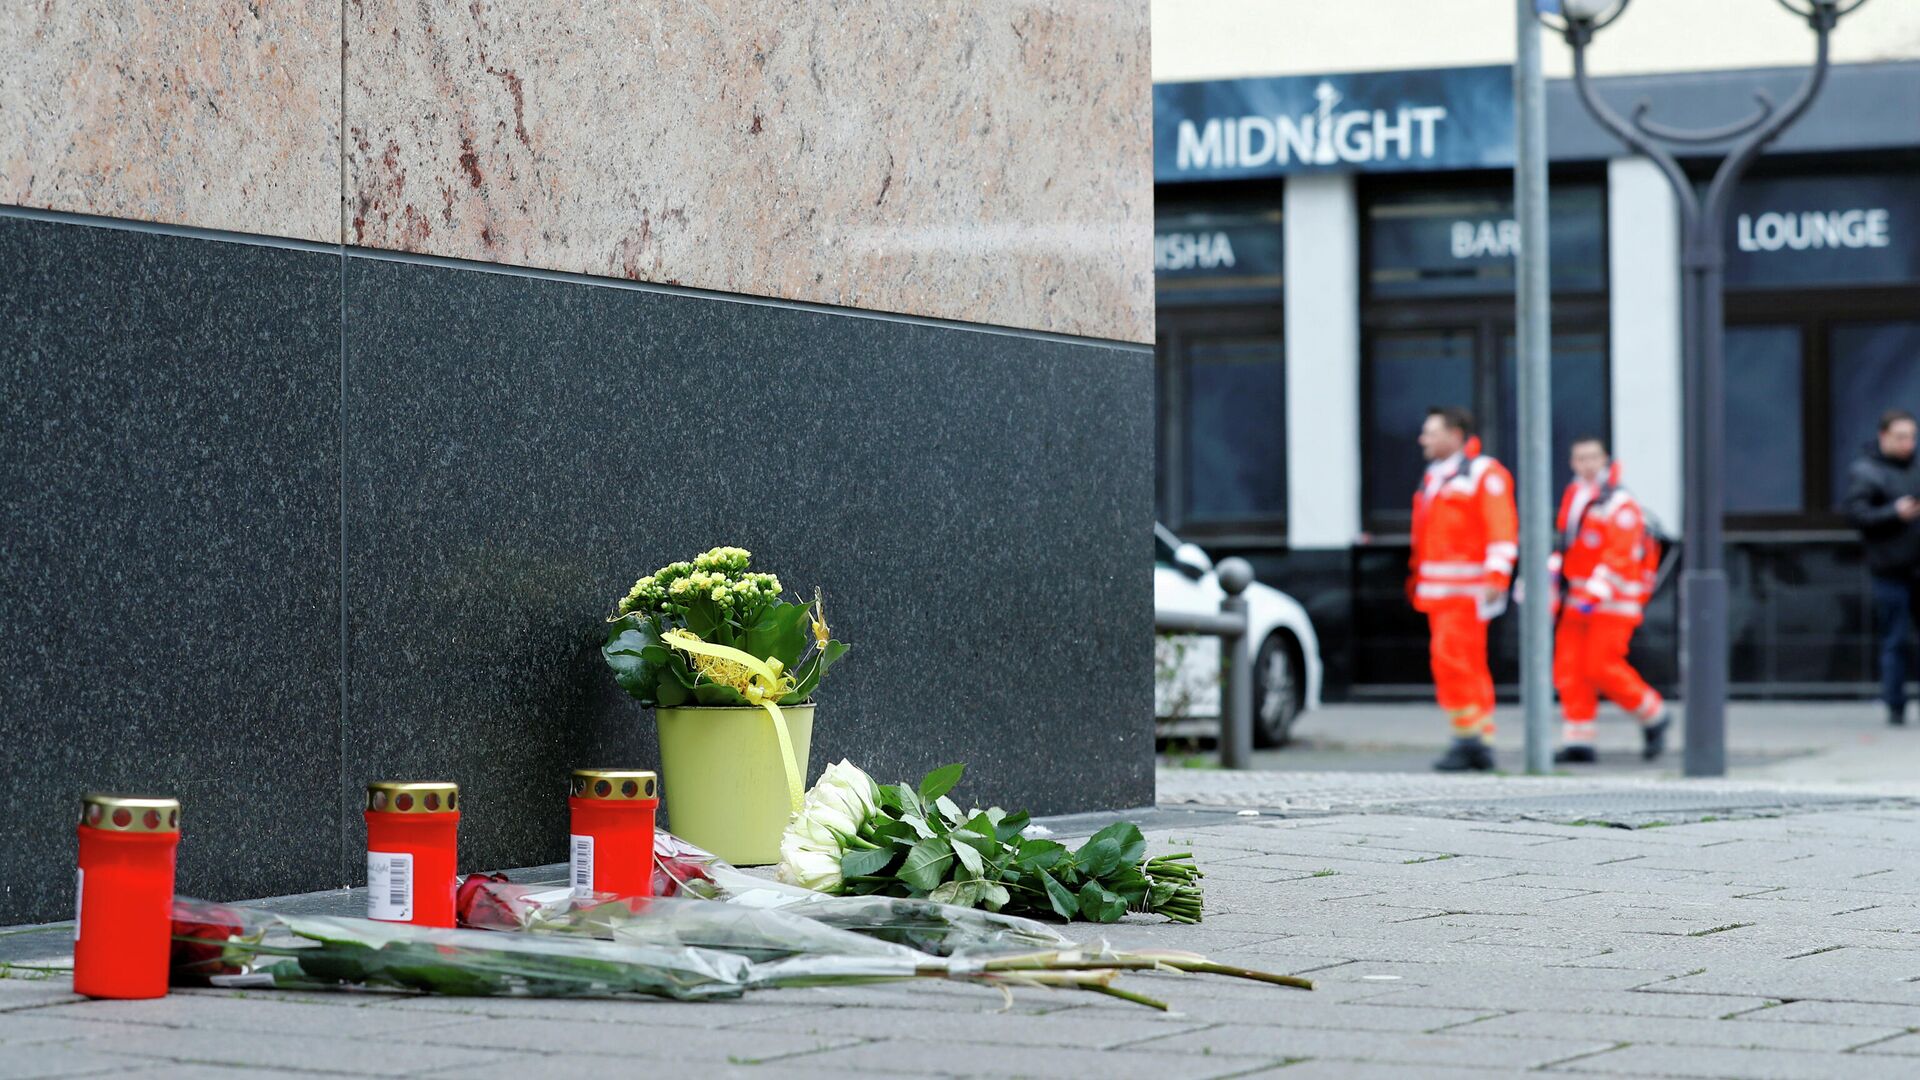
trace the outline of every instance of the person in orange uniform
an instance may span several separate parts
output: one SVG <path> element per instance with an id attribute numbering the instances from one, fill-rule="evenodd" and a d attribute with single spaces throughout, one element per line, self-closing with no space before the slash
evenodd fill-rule
<path id="1" fill-rule="evenodd" d="M 1574 441 L 1570 463 L 1576 477 L 1564 492 L 1558 515 L 1559 547 L 1555 569 L 1562 584 L 1555 638 L 1554 682 L 1560 697 L 1563 719 L 1563 744 L 1554 757 L 1557 763 L 1595 763 L 1595 720 L 1602 695 L 1635 717 L 1642 729 L 1642 757 L 1651 761 L 1663 754 L 1670 721 L 1664 700 L 1627 662 L 1628 649 L 1653 585 L 1660 552 L 1647 532 L 1644 513 L 1620 481 L 1620 471 L 1599 436 L 1587 436 Z"/>
<path id="2" fill-rule="evenodd" d="M 1504 611 L 1517 555 L 1517 517 L 1511 473 L 1497 461 L 1481 453 L 1471 413 L 1459 407 L 1430 408 L 1418 440 L 1429 467 L 1414 497 L 1411 572 L 1407 588 L 1414 607 L 1429 617 L 1430 655 L 1438 703 L 1451 719 L 1455 741 L 1434 766 L 1439 771 L 1492 770 L 1495 691 L 1487 660 L 1487 623 Z"/>

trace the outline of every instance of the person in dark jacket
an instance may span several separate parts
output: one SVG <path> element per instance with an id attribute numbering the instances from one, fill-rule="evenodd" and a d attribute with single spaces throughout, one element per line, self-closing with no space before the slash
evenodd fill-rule
<path id="1" fill-rule="evenodd" d="M 1865 454 L 1851 465 L 1844 504 L 1848 517 L 1860 531 L 1872 584 L 1872 597 L 1880 646 L 1879 655 L 1883 697 L 1892 725 L 1905 723 L 1906 689 L 1915 628 L 1920 622 L 1920 465 L 1915 462 L 1916 436 L 1920 429 L 1912 412 L 1894 409 L 1881 416 L 1877 443 L 1869 445 Z"/>

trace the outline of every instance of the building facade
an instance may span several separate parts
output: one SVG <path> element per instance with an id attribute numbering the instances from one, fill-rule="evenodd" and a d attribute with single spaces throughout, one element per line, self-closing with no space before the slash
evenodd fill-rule
<path id="1" fill-rule="evenodd" d="M 1177 532 L 1219 554 L 1239 554 L 1309 606 L 1321 634 L 1330 697 L 1393 697 L 1426 692 L 1425 625 L 1403 602 L 1409 503 L 1422 466 L 1413 437 L 1429 404 L 1465 403 L 1481 418 L 1487 450 L 1511 463 L 1515 437 L 1511 73 L 1513 4 L 1484 0 L 1439 6 L 1395 0 L 1353 6 L 1155 3 L 1158 427 L 1157 512 Z M 1847 464 L 1873 436 L 1876 415 L 1892 405 L 1920 411 L 1920 8 L 1870 3 L 1835 33 L 1835 65 L 1816 105 L 1769 151 L 1739 190 L 1727 228 L 1728 524 L 1735 692 L 1767 696 L 1868 693 L 1873 663 L 1865 573 L 1837 503 Z M 1566 482 L 1565 451 L 1578 434 L 1608 436 L 1635 492 L 1665 531 L 1678 537 L 1683 502 L 1679 234 L 1667 181 L 1590 120 L 1566 77 L 1567 47 L 1548 36 L 1549 96 L 1555 489 Z M 1590 46 L 1598 93 L 1617 107 L 1680 126 L 1721 124 L 1751 113 L 1757 89 L 1782 102 L 1802 80 L 1815 40 L 1807 26 L 1771 5 L 1642 2 Z M 1677 683 L 1675 588 L 1667 585 L 1635 643 L 1635 662 L 1661 686 Z M 1495 624 L 1496 675 L 1511 684 L 1517 669 L 1517 618 Z M 1703 183 L 1722 148 L 1707 145 L 1688 166 Z"/>
<path id="2" fill-rule="evenodd" d="M 364 879 L 363 785 L 381 777 L 461 783 L 463 871 L 561 860 L 570 767 L 658 762 L 650 717 L 616 688 L 597 651 L 614 604 L 641 574 L 719 543 L 744 546 L 796 591 L 822 586 L 835 634 L 854 646 L 822 692 L 813 763 L 849 757 L 889 778 L 965 760 L 968 797 L 1061 812 L 1151 803 L 1151 112 L 1147 4 L 859 2 L 811 6 L 691 1 L 147 4 L 62 0 L 0 9 L 0 628 L 0 766 L 11 800 L 0 844 L 0 925 L 71 913 L 75 814 L 86 789 L 176 794 L 185 804 L 180 890 L 217 899 L 335 888 Z"/>

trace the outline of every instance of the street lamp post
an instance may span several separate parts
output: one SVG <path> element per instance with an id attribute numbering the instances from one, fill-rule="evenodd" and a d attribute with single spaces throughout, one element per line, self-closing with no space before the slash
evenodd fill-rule
<path id="1" fill-rule="evenodd" d="M 1582 102 L 1595 120 L 1633 150 L 1653 161 L 1673 187 L 1680 209 L 1683 238 L 1683 356 L 1685 508 L 1681 595 L 1682 667 L 1685 726 L 1684 773 L 1689 776 L 1717 776 L 1725 774 L 1725 706 L 1728 674 L 1727 583 L 1723 562 L 1724 450 L 1724 227 L 1732 188 L 1765 147 L 1805 112 L 1824 82 L 1829 62 L 1829 37 L 1838 20 L 1866 1 L 1808 0 L 1805 8 L 1780 0 L 1781 6 L 1808 21 L 1818 40 L 1812 72 L 1788 101 L 1777 108 L 1766 93 L 1757 90 L 1758 111 L 1744 120 L 1712 129 L 1684 130 L 1648 118 L 1649 103 L 1641 101 L 1628 120 L 1599 98 L 1586 71 L 1586 48 L 1597 32 L 1621 17 L 1631 0 L 1540 0 L 1536 9 L 1572 48 L 1574 82 Z M 1684 149 L 1731 142 L 1701 197 L 1666 144 Z M 1561 16 L 1558 25 L 1546 19 L 1549 13 Z"/>

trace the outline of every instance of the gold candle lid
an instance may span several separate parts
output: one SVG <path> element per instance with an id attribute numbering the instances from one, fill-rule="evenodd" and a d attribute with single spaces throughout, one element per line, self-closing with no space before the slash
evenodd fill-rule
<path id="1" fill-rule="evenodd" d="M 590 768 L 577 768 L 571 773 L 570 794 L 580 798 L 620 801 L 653 799 L 657 790 L 657 776 L 653 771 L 645 770 Z"/>
<path id="2" fill-rule="evenodd" d="M 89 793 L 84 796 L 80 821 L 87 826 L 111 832 L 132 833 L 178 833 L 180 804 L 176 799 L 127 796 L 99 793 Z"/>
<path id="3" fill-rule="evenodd" d="M 367 785 L 366 809 L 373 812 L 411 814 L 431 814 L 457 811 L 459 798 L 457 784 L 450 782 L 375 781 Z"/>

